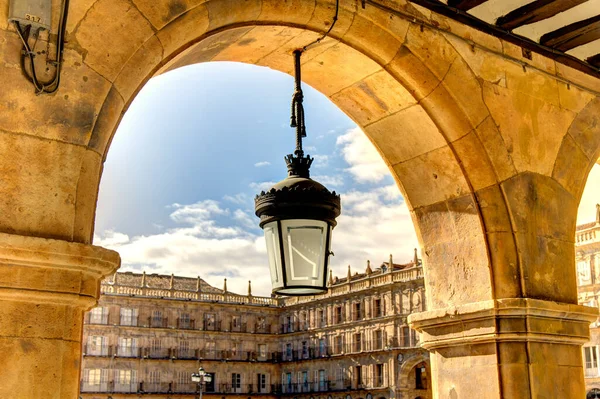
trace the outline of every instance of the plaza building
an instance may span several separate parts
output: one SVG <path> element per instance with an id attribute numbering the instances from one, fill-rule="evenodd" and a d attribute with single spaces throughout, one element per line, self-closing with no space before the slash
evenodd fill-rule
<path id="1" fill-rule="evenodd" d="M 198 385 L 191 380 L 191 375 L 201 366 L 211 378 L 202 388 L 205 397 L 299 398 L 386 398 L 431 399 L 431 384 L 428 353 L 418 347 L 418 335 L 407 326 L 407 315 L 424 310 L 424 289 L 422 264 L 415 253 L 414 261 L 404 264 L 394 263 L 392 259 L 374 268 L 368 263 L 363 273 L 349 271 L 344 278 L 329 276 L 329 292 L 323 295 L 300 297 L 264 297 L 252 295 L 250 283 L 246 295 L 228 292 L 225 279 L 223 290 L 210 286 L 203 279 L 151 274 L 117 273 L 102 281 L 99 305 L 86 313 L 84 321 L 80 397 L 84 399 L 129 398 L 189 398 L 198 396 Z"/>
<path id="2" fill-rule="evenodd" d="M 578 284 L 579 303 L 583 305 L 598 308 L 600 303 L 600 205 L 596 205 L 596 221 L 577 226 L 576 241 L 576 261 Z M 590 324 L 590 341 L 583 346 L 584 367 L 587 398 L 592 399 L 600 398 L 600 368 L 598 362 L 600 355 L 600 319 Z"/>

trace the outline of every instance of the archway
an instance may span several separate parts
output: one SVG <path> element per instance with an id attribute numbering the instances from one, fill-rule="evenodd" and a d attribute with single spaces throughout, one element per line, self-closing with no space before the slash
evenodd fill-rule
<path id="1" fill-rule="evenodd" d="M 469 29 L 401 0 L 393 9 L 342 2 L 339 21 L 328 40 L 305 54 L 304 80 L 328 96 L 363 128 L 391 169 L 410 206 L 424 254 L 428 312 L 412 319 L 413 325 L 424 333 L 424 345 L 432 350 L 432 374 L 440 391 L 466 396 L 473 376 L 490 380 L 479 395 L 493 398 L 508 390 L 507 381 L 525 381 L 519 391 L 534 392 L 540 390 L 583 394 L 580 374 L 559 385 L 546 378 L 520 378 L 526 376 L 561 374 L 564 365 L 552 361 L 565 356 L 533 357 L 519 363 L 520 354 L 566 353 L 580 362 L 568 366 L 579 371 L 581 356 L 578 347 L 588 336 L 581 328 L 592 316 L 583 308 L 574 307 L 576 295 L 573 242 L 577 204 L 588 172 L 600 153 L 598 84 L 562 66 L 560 78 L 541 55 L 530 61 L 519 60 L 502 41 Z M 115 256 L 85 246 L 91 242 L 96 196 L 103 163 L 115 127 L 140 86 L 151 76 L 185 64 L 221 59 L 254 63 L 289 72 L 288 52 L 324 31 L 332 19 L 333 1 L 291 0 L 213 0 L 172 4 L 168 1 L 131 3 L 127 0 L 100 0 L 72 11 L 61 95 L 34 101 L 16 68 L 6 68 L 7 91 L 3 94 L 19 112 L 0 117 L 0 129 L 7 134 L 0 165 L 11 183 L 0 188 L 2 194 L 0 230 L 6 234 L 58 239 L 52 242 L 4 236 L 3 240 L 29 254 L 47 246 L 61 248 L 60 255 L 91 251 L 90 259 L 113 257 L 109 264 L 82 275 L 70 272 L 85 290 L 86 306 L 66 305 L 74 316 L 90 303 L 99 276 L 114 270 Z M 502 339 L 496 337 L 498 317 L 518 317 L 528 322 L 501 331 Z M 459 359 L 482 355 L 487 367 L 465 368 Z M 62 287 L 27 283 L 26 287 L 53 292 Z M 18 48 L 18 40 L 7 33 L 7 47 Z M 561 322 L 560 334 L 551 333 L 553 320 Z M 17 53 L 7 52 L 8 64 L 16 64 Z M 530 331 L 531 320 L 549 325 Z M 26 264 L 34 262 L 29 256 L 19 255 Z M 84 246 L 61 244 L 63 240 L 77 242 Z M 9 286 L 22 290 L 20 280 Z M 17 165 L 28 165 L 27 174 Z"/>

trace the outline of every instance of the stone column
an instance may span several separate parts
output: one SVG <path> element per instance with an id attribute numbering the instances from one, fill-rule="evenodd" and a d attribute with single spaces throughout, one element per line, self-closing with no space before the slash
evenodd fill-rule
<path id="1" fill-rule="evenodd" d="M 93 246 L 56 240 L 5 234 L 0 234 L 0 365 L 0 398 L 23 399 L 58 399 L 77 398 L 79 390 L 83 312 L 96 305 L 100 289 L 100 282 L 103 277 L 115 272 L 121 260 L 116 252 Z"/>
<path id="2" fill-rule="evenodd" d="M 433 398 L 455 399 L 475 397 L 490 399 L 501 399 L 544 398 L 548 399 L 585 398 L 584 374 L 581 347 L 589 338 L 589 323 L 597 319 L 597 309 L 582 306 L 535 299 L 522 299 L 517 298 L 484 301 L 447 309 L 441 309 L 411 315 L 408 323 L 422 334 L 422 346 L 430 351 L 433 382 Z"/>

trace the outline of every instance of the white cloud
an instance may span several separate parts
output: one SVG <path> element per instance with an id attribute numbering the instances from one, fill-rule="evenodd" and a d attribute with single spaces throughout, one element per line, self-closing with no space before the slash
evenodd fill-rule
<path id="1" fill-rule="evenodd" d="M 313 155 L 314 160 L 312 166 L 312 167 L 317 168 L 323 168 L 328 166 L 329 162 L 329 156 L 327 155 Z"/>
<path id="2" fill-rule="evenodd" d="M 249 187 L 253 190 L 257 192 L 257 193 L 261 191 L 266 191 L 270 189 L 276 182 L 271 181 L 268 181 L 264 182 L 254 182 L 250 183 Z"/>
<path id="3" fill-rule="evenodd" d="M 258 162 L 253 165 L 256 167 L 262 167 L 271 165 L 271 163 L 267 161 L 260 161 L 262 162 Z"/>
<path id="4" fill-rule="evenodd" d="M 577 223 L 580 224 L 591 222 L 595 220 L 596 216 L 596 204 L 600 203 L 600 165 L 596 164 L 592 169 L 589 175 L 579 206 L 577 218 Z"/>
<path id="5" fill-rule="evenodd" d="M 263 235 L 256 232 L 257 218 L 239 209 L 232 212 L 216 201 L 208 200 L 188 205 L 175 204 L 170 218 L 178 225 L 164 232 L 130 238 L 125 234 L 109 230 L 95 237 L 95 243 L 119 251 L 123 260 L 122 271 L 141 271 L 188 276 L 201 276 L 217 288 L 222 288 L 223 278 L 228 278 L 228 288 L 233 292 L 246 293 L 248 280 L 252 280 L 253 294 L 269 296 L 271 287 Z M 342 195 L 343 212 L 334 231 L 332 249 L 336 255 L 330 259 L 334 275 L 345 276 L 347 265 L 351 264 L 354 271 L 363 272 L 368 258 L 375 266 L 386 260 L 391 251 L 397 262 L 409 262 L 412 258 L 412 248 L 417 244 L 409 213 L 395 186 L 386 186 L 368 192 L 354 191 Z"/>
<path id="6" fill-rule="evenodd" d="M 252 198 L 248 195 L 245 193 L 239 193 L 232 196 L 230 195 L 225 195 L 222 199 L 226 201 L 238 205 L 247 205 L 252 203 Z"/>
<path id="7" fill-rule="evenodd" d="M 336 144 L 340 149 L 345 160 L 350 166 L 347 170 L 358 183 L 378 183 L 391 173 L 380 155 L 362 131 L 358 128 L 354 128 L 347 131 L 345 134 L 338 137 Z"/>
<path id="8" fill-rule="evenodd" d="M 311 178 L 324 185 L 328 188 L 330 188 L 330 186 L 337 187 L 344 185 L 344 180 L 342 176 L 338 175 L 333 176 L 323 175 L 315 175 L 317 176 L 312 176 Z"/>

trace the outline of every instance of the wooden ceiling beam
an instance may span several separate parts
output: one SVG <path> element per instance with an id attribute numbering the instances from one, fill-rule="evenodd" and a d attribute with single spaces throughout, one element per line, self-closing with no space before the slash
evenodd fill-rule
<path id="1" fill-rule="evenodd" d="M 448 6 L 453 7 L 459 9 L 463 11 L 467 11 L 480 5 L 488 1 L 489 0 L 448 0 Z"/>
<path id="2" fill-rule="evenodd" d="M 591 65 L 597 67 L 595 68 L 600 68 L 600 54 L 597 54 L 593 56 L 586 59 L 586 63 L 587 62 Z M 600 160 L 599 158 L 599 162 L 600 164 Z"/>
<path id="3" fill-rule="evenodd" d="M 540 40 L 541 44 L 557 49 L 564 52 L 593 41 L 600 39 L 600 15 L 568 25 L 564 27 L 548 33 L 542 36 Z"/>
<path id="4" fill-rule="evenodd" d="M 512 11 L 504 16 L 500 17 L 496 22 L 497 26 L 503 29 L 512 30 L 524 25 L 531 24 L 546 19 L 550 18 L 561 12 L 563 12 L 587 1 L 588 0 L 537 0 Z"/>

